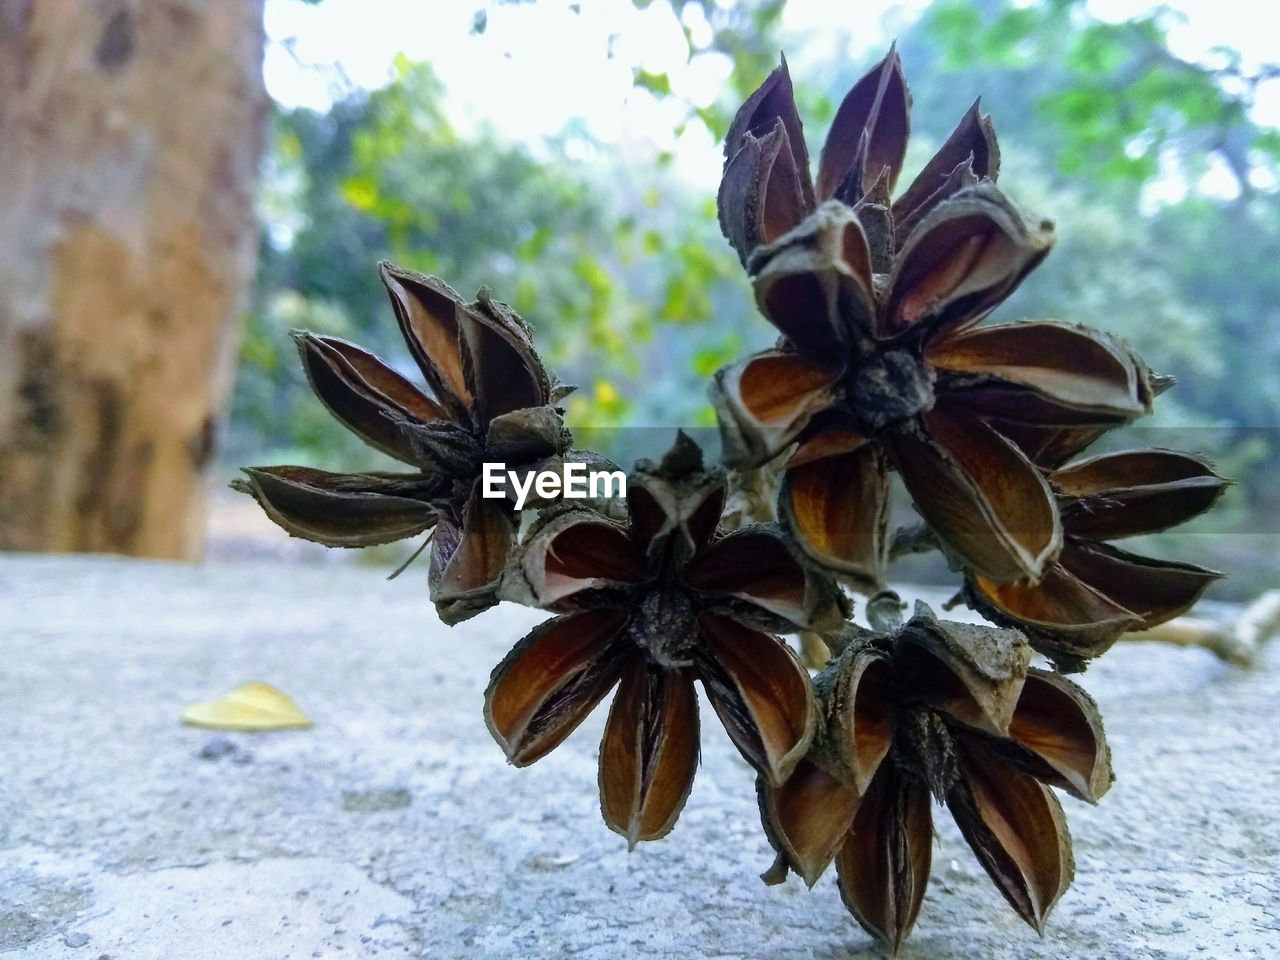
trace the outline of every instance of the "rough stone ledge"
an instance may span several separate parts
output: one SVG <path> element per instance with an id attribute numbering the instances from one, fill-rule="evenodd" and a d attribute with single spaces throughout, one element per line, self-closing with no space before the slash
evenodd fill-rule
<path id="1" fill-rule="evenodd" d="M 449 631 L 435 620 L 414 571 L 391 583 L 367 566 L 256 564 L 192 567 L 110 559 L 7 556 L 0 566 L 0 954 L 26 958 L 528 957 L 831 958 L 880 955 L 842 907 L 830 876 L 809 893 L 797 881 L 767 889 L 755 876 L 771 859 L 756 819 L 750 773 L 714 723 L 705 723 L 703 766 L 680 824 L 667 840 L 628 852 L 599 820 L 594 770 L 603 709 L 554 754 L 527 771 L 507 767 L 480 718 L 481 693 L 493 663 L 540 615 L 505 606 Z M 1097 808 L 1065 800 L 1076 841 L 1078 876 L 1040 940 L 1005 907 L 941 810 L 933 877 L 919 924 L 901 956 L 927 958 L 1274 958 L 1280 955 L 1280 645 L 1272 645 L 1257 672 L 1240 673 L 1201 651 L 1126 644 L 1082 677 L 1106 716 L 1119 780 Z M 291 693 L 317 722 L 311 731 L 250 736 L 181 727 L 180 708 L 257 677 Z"/>

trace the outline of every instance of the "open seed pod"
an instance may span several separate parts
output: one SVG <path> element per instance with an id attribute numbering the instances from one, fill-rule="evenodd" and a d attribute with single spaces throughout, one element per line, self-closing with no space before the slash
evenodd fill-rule
<path id="1" fill-rule="evenodd" d="M 1112 783 L 1109 755 L 1096 705 L 1080 688 L 1059 675 L 1028 666 L 1031 649 L 1015 631 L 938 621 L 927 607 L 918 604 L 916 615 L 892 635 L 858 634 L 816 679 L 822 721 L 810 751 L 781 786 L 760 784 L 759 794 L 766 830 L 780 858 L 765 880 L 778 883 L 790 868 L 811 886 L 834 860 L 844 903 L 861 925 L 896 951 L 914 925 L 928 880 L 933 835 L 931 795 L 948 808 L 976 856 L 1006 900 L 1037 932 L 1074 875 L 1070 839 L 1062 811 L 1049 786 L 1094 803 Z"/>
<path id="2" fill-rule="evenodd" d="M 755 525 L 721 536 L 715 531 L 725 493 L 723 473 L 703 470 L 700 450 L 683 434 L 660 464 L 643 463 L 628 485 L 629 518 L 622 524 L 589 509 L 564 509 L 547 515 L 531 530 L 511 562 L 501 590 L 503 597 L 561 613 L 521 641 L 493 672 L 484 708 L 489 728 L 513 764 L 531 764 L 564 739 L 616 683 L 618 687 L 601 749 L 601 805 L 606 823 L 633 843 L 663 836 L 676 821 L 697 765 L 699 730 L 694 681 L 699 682 L 736 747 L 768 783 L 781 783 L 807 749 L 816 720 L 809 677 L 791 649 L 769 631 L 831 627 L 849 612 L 834 585 L 808 568 L 776 525 Z"/>
<path id="3" fill-rule="evenodd" d="M 853 87 L 840 106 L 822 153 L 816 183 L 809 177 L 808 154 L 785 63 L 745 103 L 728 133 L 720 223 L 753 277 L 758 307 L 784 336 L 779 346 L 720 370 L 711 389 L 729 465 L 746 470 L 790 450 L 779 513 L 806 553 L 859 589 L 872 593 L 883 586 L 889 470 L 899 472 L 919 512 L 959 565 L 995 584 L 1035 584 L 1062 549 L 1062 529 L 1054 496 L 1036 466 L 1049 447 L 1090 440 L 1149 411 L 1155 390 L 1149 370 L 1126 345 L 1087 328 L 1052 322 L 978 326 L 1043 260 L 1053 243 L 1051 224 L 1027 219 L 994 184 L 1000 157 L 990 119 L 974 107 L 898 200 L 891 198 L 906 150 L 910 99 L 897 55 L 892 51 Z"/>
<path id="4" fill-rule="evenodd" d="M 542 466 L 560 459 L 571 443 L 549 378 L 533 348 L 529 329 L 517 314 L 483 290 L 468 304 L 443 282 L 382 263 L 379 268 L 407 346 L 428 388 L 422 389 L 365 350 L 337 338 L 300 332 L 295 335 L 304 369 L 314 391 L 336 419 L 375 449 L 416 469 L 409 473 L 332 474 L 302 467 L 251 468 L 232 486 L 255 497 L 269 517 L 291 534 L 331 546 L 365 546 L 409 537 L 435 527 L 428 581 L 431 597 L 446 624 L 461 621 L 491 606 L 518 525 L 511 502 L 481 498 L 477 483 L 484 461 L 504 462 L 511 468 Z"/>

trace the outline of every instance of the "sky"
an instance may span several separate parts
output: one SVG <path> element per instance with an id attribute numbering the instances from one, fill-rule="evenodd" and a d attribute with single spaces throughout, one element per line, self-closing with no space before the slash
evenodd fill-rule
<path id="1" fill-rule="evenodd" d="M 268 91 L 281 104 L 324 109 L 335 97 L 353 88 L 376 88 L 390 79 L 397 54 L 428 61 L 447 87 L 449 117 L 462 130 L 485 123 L 510 140 L 531 141 L 560 132 L 569 120 L 582 120 L 599 143 L 675 151 L 675 174 L 699 186 L 713 186 L 719 175 L 719 147 L 700 124 L 691 124 L 679 138 L 673 131 L 685 113 L 680 103 L 655 97 L 632 86 L 634 68 L 670 75 L 673 89 L 697 105 L 709 105 L 722 89 L 731 67 L 726 57 L 708 53 L 689 61 L 681 25 L 666 3 L 654 3 L 641 11 L 629 0 L 541 0 L 537 3 L 495 6 L 490 0 L 324 0 L 316 5 L 297 0 L 267 0 L 265 21 L 269 40 L 264 71 Z M 787 51 L 792 58 L 847 55 L 860 60 L 887 43 L 895 29 L 912 21 L 929 0 L 859 0 L 838 5 L 829 0 L 788 0 L 782 26 L 797 42 Z M 1182 20 L 1169 30 L 1172 52 L 1190 60 L 1208 58 L 1217 44 L 1232 47 L 1242 53 L 1245 69 L 1276 60 L 1275 31 L 1260 0 L 1170 0 Z M 1105 20 L 1121 20 L 1153 9 L 1143 0 L 1090 0 L 1089 11 Z M 1280 126 L 1280 81 L 1272 81 L 1260 89 L 1255 119 Z M 697 38 L 710 32 L 700 10 L 689 7 L 685 24 Z M 487 8 L 489 17 L 483 34 L 470 32 L 478 10 Z M 849 50 L 831 49 L 847 35 L 858 37 Z"/>

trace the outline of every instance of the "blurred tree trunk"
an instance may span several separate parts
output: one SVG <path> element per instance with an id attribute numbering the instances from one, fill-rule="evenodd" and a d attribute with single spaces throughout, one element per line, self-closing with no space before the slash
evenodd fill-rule
<path id="1" fill-rule="evenodd" d="M 204 476 L 234 360 L 236 313 L 253 268 L 258 234 L 251 206 L 267 114 L 261 71 L 263 49 L 262 0 L 0 0 L 0 478 L 0 548 L 51 551 L 105 551 L 167 558 L 197 558 L 203 542 Z"/>

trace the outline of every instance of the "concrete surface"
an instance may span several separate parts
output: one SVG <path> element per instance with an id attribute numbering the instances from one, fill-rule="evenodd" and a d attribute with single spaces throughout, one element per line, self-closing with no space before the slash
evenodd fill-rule
<path id="1" fill-rule="evenodd" d="M 703 765 L 683 817 L 669 839 L 628 852 L 597 815 L 595 755 L 604 709 L 553 755 L 526 771 L 507 767 L 480 718 L 481 696 L 490 668 L 539 614 L 505 606 L 448 631 L 426 605 L 422 566 L 388 584 L 379 569 L 356 564 L 177 566 L 107 559 L 0 557 L 0 953 L 7 958 L 113 958 L 504 957 L 839 958 L 880 953 L 841 907 L 832 876 L 807 893 L 798 881 L 767 889 L 756 876 L 771 860 L 755 814 L 751 776 L 713 720 L 705 723 Z M 1077 878 L 1040 940 L 1004 905 L 944 815 L 924 912 L 902 957 L 1280 958 L 1280 643 L 1252 675 L 1221 665 L 1204 652 L 1138 644 L 1116 650 L 1083 677 L 1107 718 L 1119 782 L 1097 808 L 1065 799 L 1076 842 Z M 180 709 L 251 679 L 267 679 L 295 697 L 316 721 L 315 729 L 258 735 L 224 734 L 180 726 Z"/>

